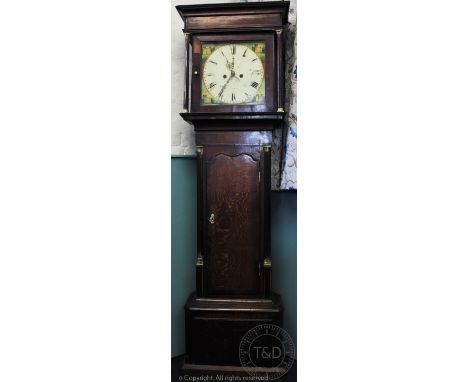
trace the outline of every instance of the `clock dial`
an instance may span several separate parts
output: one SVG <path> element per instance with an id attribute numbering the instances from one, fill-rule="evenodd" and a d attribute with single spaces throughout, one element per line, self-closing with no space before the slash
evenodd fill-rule
<path id="1" fill-rule="evenodd" d="M 202 97 L 206 104 L 264 104 L 264 69 L 263 65 L 264 55 L 264 43 L 240 43 L 238 44 L 221 44 L 205 46 L 203 52 L 206 57 L 203 68 L 203 76 Z"/>

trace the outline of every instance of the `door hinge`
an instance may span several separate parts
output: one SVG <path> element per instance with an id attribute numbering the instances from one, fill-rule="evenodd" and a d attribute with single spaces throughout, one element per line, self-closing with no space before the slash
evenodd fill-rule
<path id="1" fill-rule="evenodd" d="M 260 184 L 261 176 L 261 172 L 259 170 L 258 176 L 258 180 Z"/>

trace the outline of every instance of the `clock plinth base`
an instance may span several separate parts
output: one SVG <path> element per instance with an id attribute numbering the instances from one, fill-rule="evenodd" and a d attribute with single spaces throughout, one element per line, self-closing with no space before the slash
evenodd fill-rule
<path id="1" fill-rule="evenodd" d="M 271 299 L 239 298 L 199 298 L 193 293 L 189 297 L 185 306 L 186 344 L 187 360 L 188 364 L 203 365 L 234 366 L 242 367 L 239 357 L 239 349 L 242 338 L 251 329 L 262 324 L 272 324 L 281 327 L 282 323 L 283 306 L 280 295 L 271 292 Z"/>
<path id="2" fill-rule="evenodd" d="M 233 366 L 203 365 L 184 363 L 180 374 L 182 377 L 186 375 L 192 377 L 205 377 L 207 376 L 212 377 L 212 380 L 237 381 L 236 377 L 245 378 L 240 380 L 264 381 L 268 381 L 268 375 L 277 374 L 285 374 L 286 370 L 282 368 L 251 367 Z M 278 379 L 274 379 L 275 382 L 288 382 L 285 376 Z M 245 379 L 249 377 L 255 376 L 258 379 Z M 224 376 L 221 380 L 220 376 Z"/>

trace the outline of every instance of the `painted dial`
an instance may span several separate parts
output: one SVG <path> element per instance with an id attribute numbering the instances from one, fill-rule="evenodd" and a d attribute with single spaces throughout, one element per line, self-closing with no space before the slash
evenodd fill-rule
<path id="1" fill-rule="evenodd" d="M 253 50 L 248 47 L 241 44 L 231 44 L 221 46 L 210 55 L 204 64 L 203 79 L 206 88 L 213 98 L 220 103 L 231 104 L 249 103 L 258 91 L 264 79 L 264 73 L 262 61 Z"/>

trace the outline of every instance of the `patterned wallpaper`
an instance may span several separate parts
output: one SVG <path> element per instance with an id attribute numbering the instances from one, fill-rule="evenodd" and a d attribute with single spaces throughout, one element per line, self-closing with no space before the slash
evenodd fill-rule
<path id="1" fill-rule="evenodd" d="M 285 105 L 286 116 L 284 126 L 284 131 L 278 130 L 274 131 L 273 137 L 272 160 L 272 189 L 288 189 L 292 190 L 297 189 L 297 148 L 296 144 L 297 140 L 297 16 L 297 5 L 296 0 L 291 0 L 288 19 L 289 23 L 286 27 L 285 34 L 285 86 L 286 90 Z M 280 155 L 282 141 L 283 143 L 284 157 L 282 161 Z"/>
<path id="2" fill-rule="evenodd" d="M 272 161 L 272 189 L 297 189 L 297 180 L 296 176 L 297 162 L 296 150 L 297 134 L 297 42 L 296 34 L 297 16 L 297 5 L 296 0 L 290 0 L 289 23 L 286 27 L 285 34 L 285 80 L 286 88 L 285 107 L 286 115 L 283 133 L 280 129 L 275 130 L 273 134 Z M 172 52 L 171 56 L 172 62 L 172 105 L 171 109 L 172 139 L 171 155 L 195 155 L 193 127 L 183 120 L 178 114 L 182 109 L 183 82 L 184 54 L 184 39 L 182 31 L 182 22 L 177 12 L 173 8 L 172 19 Z M 171 5 L 197 3 L 215 3 L 224 2 L 221 0 L 173 0 Z M 284 157 L 281 161 L 281 147 L 283 141 L 284 147 Z M 237 2 L 240 0 L 225 0 L 225 2 Z M 263 1 L 261 0 L 246 0 L 250 1 Z"/>

